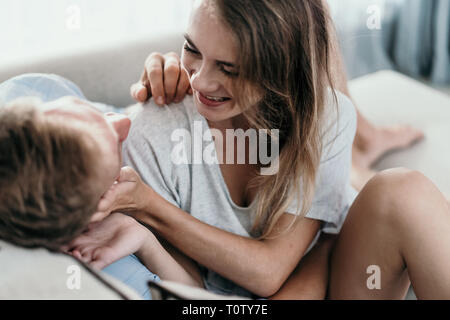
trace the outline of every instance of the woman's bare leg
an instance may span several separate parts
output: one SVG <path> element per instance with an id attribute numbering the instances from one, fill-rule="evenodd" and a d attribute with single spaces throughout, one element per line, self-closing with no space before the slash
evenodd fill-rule
<path id="1" fill-rule="evenodd" d="M 382 156 L 388 152 L 406 148 L 423 139 L 425 134 L 420 130 L 408 125 L 402 125 L 386 127 L 382 127 L 376 126 L 370 122 L 357 110 L 357 120 L 358 126 L 353 145 L 352 162 L 358 167 L 364 169 L 370 169 Z"/>
<path id="2" fill-rule="evenodd" d="M 375 176 L 377 172 L 376 171 L 369 168 L 365 168 L 359 167 L 353 163 L 352 162 L 351 177 L 350 175 L 351 184 L 358 192 L 362 190 L 367 183 Z M 353 152 L 355 152 L 355 147 L 353 147 Z"/>
<path id="3" fill-rule="evenodd" d="M 329 299 L 404 299 L 411 280 L 416 296 L 420 299 L 450 299 L 450 206 L 447 200 L 431 181 L 419 173 L 403 169 L 392 169 L 379 174 L 372 179 L 361 192 L 351 208 L 332 253 L 329 289 Z M 368 289 L 368 279 L 373 274 L 367 272 L 368 266 L 377 266 L 380 270 L 380 289 Z"/>

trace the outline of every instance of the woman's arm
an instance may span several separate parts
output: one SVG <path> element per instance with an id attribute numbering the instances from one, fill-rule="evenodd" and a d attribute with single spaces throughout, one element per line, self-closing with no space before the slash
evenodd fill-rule
<path id="1" fill-rule="evenodd" d="M 147 188 L 147 200 L 142 209 L 133 213 L 135 218 L 150 226 L 160 235 L 184 253 L 199 263 L 252 292 L 260 296 L 267 297 L 277 292 L 295 268 L 320 228 L 320 221 L 303 218 L 287 233 L 273 239 L 263 240 L 257 240 L 236 235 L 206 224 L 198 220 L 170 203 L 158 195 L 151 189 Z M 285 214 L 279 221 L 272 235 L 283 231 L 289 225 L 293 218 L 291 214 Z"/>
<path id="2" fill-rule="evenodd" d="M 267 240 L 257 240 L 241 236 L 225 231 L 202 222 L 169 202 L 144 183 L 137 173 L 130 166 L 121 169 L 120 179 L 110 189 L 99 204 L 98 210 L 106 215 L 112 211 L 125 212 L 152 228 L 155 232 L 183 253 L 205 267 L 214 271 L 259 296 L 267 297 L 276 293 L 293 271 L 316 235 L 321 225 L 321 221 L 305 218 L 301 218 L 289 231 L 283 233 L 293 220 L 294 215 L 286 214 L 281 217 Z"/>
<path id="3" fill-rule="evenodd" d="M 336 237 L 335 235 L 322 234 L 318 242 L 301 260 L 299 264 L 289 278 L 278 292 L 269 299 L 274 300 L 322 300 L 326 298 L 328 285 L 329 273 L 329 265 L 330 257 Z"/>

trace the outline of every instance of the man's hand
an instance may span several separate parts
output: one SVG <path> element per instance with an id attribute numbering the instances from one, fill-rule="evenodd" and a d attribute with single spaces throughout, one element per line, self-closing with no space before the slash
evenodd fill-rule
<path id="1" fill-rule="evenodd" d="M 179 57 L 175 52 L 171 52 L 164 55 L 157 53 L 153 53 L 149 55 L 145 62 L 144 70 L 139 81 L 131 86 L 130 91 L 131 96 L 138 102 L 145 102 L 153 96 L 156 103 L 161 106 L 167 104 L 181 102 L 187 93 L 192 95 L 192 91 L 190 87 L 189 76 L 186 70 L 181 66 Z"/>
<path id="2" fill-rule="evenodd" d="M 76 258 L 89 264 L 96 269 L 102 269 L 112 263 L 126 256 L 139 251 L 146 241 L 155 236 L 145 227 L 132 218 L 120 213 L 113 213 L 103 220 L 99 222 L 91 223 L 87 231 L 72 241 L 69 245 L 62 248 L 62 250 L 67 252 Z"/>

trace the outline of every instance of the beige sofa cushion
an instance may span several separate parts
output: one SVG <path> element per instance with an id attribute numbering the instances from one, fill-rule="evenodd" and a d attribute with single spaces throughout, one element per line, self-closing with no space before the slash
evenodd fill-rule
<path id="1" fill-rule="evenodd" d="M 52 253 L 45 249 L 26 249 L 0 240 L 0 269 L 2 276 L 0 276 L 0 300 L 8 299 L 51 300 L 76 300 L 80 299 L 95 300 L 140 299 L 138 294 L 121 283 L 104 274 L 96 272 L 69 256 L 58 253 Z"/>
<path id="2" fill-rule="evenodd" d="M 167 35 L 162 35 L 135 41 L 125 41 L 119 44 L 85 51 L 77 51 L 64 56 L 50 57 L 46 59 L 25 61 L 20 64 L 7 66 L 0 64 L 0 82 L 24 73 L 53 73 L 64 77 L 72 81 L 80 87 L 86 97 L 91 101 L 104 103 L 119 107 L 126 107 L 134 102 L 129 93 L 131 85 L 138 81 L 144 67 L 145 60 L 150 53 L 157 51 L 164 53 L 171 51 L 180 53 L 184 39 L 181 32 Z"/>

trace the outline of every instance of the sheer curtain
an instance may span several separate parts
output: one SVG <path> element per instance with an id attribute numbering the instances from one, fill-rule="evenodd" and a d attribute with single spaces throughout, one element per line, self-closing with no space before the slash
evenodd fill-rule
<path id="1" fill-rule="evenodd" d="M 403 6 L 399 13 L 398 26 L 396 29 L 396 40 L 392 50 L 392 56 L 398 66 L 399 70 L 411 76 L 427 78 L 437 84 L 450 84 L 450 0 L 410 0 L 407 6 Z"/>
<path id="2" fill-rule="evenodd" d="M 328 0 L 331 8 L 333 18 L 338 31 L 341 46 L 349 77 L 352 78 L 383 69 L 394 69 L 413 77 L 429 80 L 437 84 L 450 84 L 450 0 Z M 379 26 L 375 25 L 376 15 L 379 15 Z"/>
<path id="3" fill-rule="evenodd" d="M 388 49 L 391 38 L 392 26 L 395 22 L 395 17 L 399 8 L 406 0 L 328 0 L 331 10 L 333 19 L 339 36 L 340 44 L 349 78 L 353 78 L 379 70 L 386 69 L 394 69 L 395 67 L 390 59 Z"/>
<path id="4" fill-rule="evenodd" d="M 0 65 L 43 56 L 54 55 L 72 50 L 87 50 L 114 43 L 157 36 L 163 34 L 178 32 L 182 32 L 188 20 L 191 4 L 191 0 L 46 0 L 1 0 L 0 5 L 0 36 L 2 43 L 0 54 Z"/>

